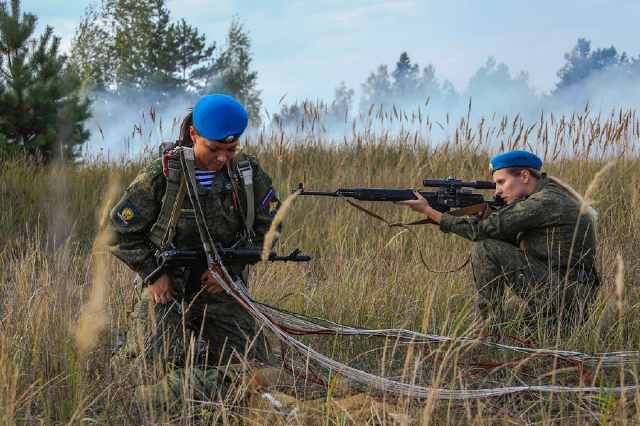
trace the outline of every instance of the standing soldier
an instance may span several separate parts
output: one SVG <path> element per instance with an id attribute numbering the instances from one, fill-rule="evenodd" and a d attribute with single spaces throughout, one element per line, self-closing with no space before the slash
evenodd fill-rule
<path id="1" fill-rule="evenodd" d="M 456 234 L 474 242 L 472 249 L 472 264 L 475 283 L 479 296 L 479 308 L 483 317 L 494 316 L 497 323 L 503 320 L 502 310 L 504 290 L 506 286 L 528 303 L 528 319 L 533 320 L 539 315 L 553 325 L 561 321 L 563 326 L 586 319 L 586 307 L 594 301 L 599 284 L 596 268 L 596 212 L 591 208 L 584 209 L 582 198 L 572 188 L 541 172 L 542 162 L 536 155 L 525 151 L 510 151 L 491 158 L 490 166 L 496 186 L 496 195 L 504 199 L 507 205 L 483 218 L 473 217 L 469 218 L 457 217 L 434 210 L 423 197 L 416 193 L 417 200 L 401 202 L 437 223 L 443 232 Z"/>
<path id="2" fill-rule="evenodd" d="M 241 357 L 263 362 L 267 360 L 266 339 L 260 337 L 254 321 L 242 307 L 222 289 L 208 269 L 204 259 L 201 265 L 176 267 L 160 271 L 154 255 L 159 249 L 202 250 L 202 242 L 197 228 L 193 207 L 181 181 L 184 177 L 178 160 L 169 149 L 161 159 L 153 161 L 135 178 L 111 213 L 111 225 L 114 237 L 110 247 L 111 252 L 142 277 L 144 289 L 133 313 L 133 321 L 124 346 L 118 356 L 136 357 L 169 373 L 160 384 L 138 388 L 138 392 L 152 392 L 151 398 L 168 394 L 179 401 L 185 377 L 189 376 L 196 399 L 210 398 L 220 390 L 222 378 L 217 368 L 206 368 L 205 364 L 217 366 L 237 362 Z M 279 204 L 271 180 L 254 157 L 237 153 L 239 138 L 247 127 L 248 115 L 243 106 L 230 96 L 212 94 L 200 98 L 181 126 L 179 145 L 192 148 L 198 198 L 206 217 L 206 225 L 216 242 L 225 247 L 240 245 L 260 248 Z M 247 278 L 247 263 L 236 262 L 225 265 L 232 276 Z M 184 367 L 191 364 L 190 351 L 204 354 L 187 373 Z M 207 350 L 192 350 L 197 347 L 204 343 Z"/>

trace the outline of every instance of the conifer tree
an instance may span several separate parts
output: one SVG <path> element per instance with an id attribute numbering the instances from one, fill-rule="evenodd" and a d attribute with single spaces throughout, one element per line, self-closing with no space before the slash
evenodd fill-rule
<path id="1" fill-rule="evenodd" d="M 243 104 L 249 113 L 252 124 L 257 125 L 261 123 L 260 111 L 262 104 L 260 97 L 260 91 L 256 89 L 258 73 L 250 68 L 252 60 L 251 53 L 251 42 L 248 34 L 238 20 L 234 18 L 227 34 L 225 50 L 220 53 L 210 70 L 204 70 L 209 73 L 203 93 L 216 92 L 225 93 L 233 96 Z"/>
<path id="2" fill-rule="evenodd" d="M 370 109 L 372 105 L 385 104 L 389 102 L 389 98 L 392 93 L 391 89 L 392 85 L 390 79 L 387 65 L 379 65 L 375 72 L 371 72 L 365 83 L 362 84 L 362 94 L 360 107 L 361 112 L 365 113 Z"/>
<path id="3" fill-rule="evenodd" d="M 177 68 L 178 76 L 182 86 L 190 89 L 199 87 L 202 83 L 199 77 L 209 69 L 205 63 L 212 59 L 215 48 L 215 43 L 207 45 L 204 34 L 200 34 L 197 28 L 191 26 L 182 18 L 178 23 L 173 25 L 172 29 L 175 39 Z"/>
<path id="4" fill-rule="evenodd" d="M 37 20 L 35 15 L 28 13 L 22 13 L 20 0 L 12 0 L 10 5 L 0 2 L 0 136 L 0 152 L 15 152 L 24 151 L 33 158 L 46 161 L 56 158 L 67 159 L 75 157 L 78 153 L 78 148 L 88 137 L 88 133 L 85 129 L 83 123 L 89 116 L 89 103 L 80 95 L 80 82 L 76 75 L 66 65 L 66 57 L 59 53 L 60 38 L 54 36 L 52 27 L 46 27 L 39 39 L 34 36 Z"/>
<path id="5" fill-rule="evenodd" d="M 122 94 L 132 90 L 136 92 L 150 89 L 163 95 L 172 94 L 178 91 L 195 90 L 202 86 L 201 79 L 202 69 L 211 63 L 215 44 L 207 44 L 205 36 L 184 20 L 172 24 L 170 14 L 164 0 L 104 0 L 99 8 L 89 8 L 76 31 L 72 47 L 72 58 L 74 66 L 92 87 Z"/>
<path id="6" fill-rule="evenodd" d="M 412 63 L 410 58 L 407 52 L 402 52 L 396 64 L 396 66 L 392 74 L 394 80 L 392 88 L 394 98 L 401 99 L 410 96 L 415 96 L 419 85 L 419 65 Z"/>

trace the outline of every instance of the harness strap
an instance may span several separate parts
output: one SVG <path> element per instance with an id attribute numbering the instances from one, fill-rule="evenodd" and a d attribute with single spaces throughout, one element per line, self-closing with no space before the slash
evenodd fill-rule
<path id="1" fill-rule="evenodd" d="M 180 181 L 180 185 L 175 199 L 169 220 L 167 228 L 160 247 L 167 247 L 172 245 L 175 235 L 177 222 L 179 218 L 184 198 L 187 192 L 186 181 L 184 176 L 182 176 Z"/>
<path id="2" fill-rule="evenodd" d="M 245 192 L 246 206 L 247 210 L 245 214 L 245 224 L 249 238 L 254 238 L 253 226 L 255 221 L 255 203 L 253 183 L 253 170 L 249 160 L 243 159 L 237 163 L 237 170 L 242 179 Z"/>
<path id="3" fill-rule="evenodd" d="M 158 247 L 166 247 L 172 243 L 175 235 L 175 229 L 186 192 L 186 188 L 183 188 L 183 176 L 180 165 L 179 159 L 166 156 L 163 159 L 163 167 L 166 180 L 166 186 L 162 201 L 162 205 L 156 221 L 150 230 L 149 237 L 152 243 Z"/>

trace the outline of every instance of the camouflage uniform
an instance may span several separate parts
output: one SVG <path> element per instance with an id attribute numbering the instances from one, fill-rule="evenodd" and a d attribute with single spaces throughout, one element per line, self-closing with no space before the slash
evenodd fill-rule
<path id="1" fill-rule="evenodd" d="M 163 305 L 155 304 L 147 291 L 143 291 L 141 297 L 134 310 L 131 327 L 127 335 L 126 343 L 119 356 L 131 358 L 141 355 L 145 363 L 152 361 L 174 374 L 164 382 L 181 383 L 183 373 L 180 369 L 191 362 L 184 358 L 193 342 L 205 342 L 207 347 L 201 359 L 196 360 L 196 369 L 205 365 L 223 365 L 233 360 L 232 352 L 260 361 L 267 361 L 267 347 L 265 338 L 257 336 L 256 324 L 244 309 L 225 293 L 212 294 L 202 291 L 199 280 L 206 268 L 205 264 L 192 270 L 184 268 L 168 271 L 178 295 L 174 302 Z M 167 227 L 162 222 L 163 197 L 168 197 L 168 188 L 176 189 L 164 174 L 161 160 L 155 160 L 143 169 L 127 189 L 121 199 L 111 212 L 111 224 L 114 236 L 110 246 L 111 252 L 144 278 L 156 268 L 154 254 L 158 248 L 158 235 Z M 247 199 L 239 172 L 233 165 L 216 173 L 211 190 L 198 186 L 199 198 L 206 216 L 207 226 L 216 242 L 228 247 L 239 241 L 248 240 L 244 214 L 247 210 Z M 264 237 L 269 228 L 279 204 L 270 178 L 262 169 L 254 157 L 239 154 L 234 161 L 250 164 L 252 170 L 255 218 L 252 229 L 252 244 L 260 248 Z M 185 196 L 178 217 L 173 245 L 178 249 L 203 249 L 190 200 Z M 232 276 L 244 277 L 246 282 L 247 264 L 225 264 Z M 217 373 L 209 371 L 194 371 L 193 377 L 218 377 Z M 217 384 L 210 381 L 208 394 L 216 390 Z"/>
<path id="2" fill-rule="evenodd" d="M 543 174 L 534 193 L 518 200 L 494 212 L 484 219 L 455 217 L 447 214 L 443 214 L 440 226 L 441 231 L 454 233 L 474 242 L 472 250 L 472 263 L 475 282 L 479 295 L 479 309 L 485 317 L 490 313 L 496 314 L 498 320 L 502 319 L 502 300 L 505 287 L 508 287 L 527 302 L 529 319 L 539 314 L 554 323 L 562 315 L 563 321 L 584 319 L 586 307 L 594 299 L 599 283 L 596 267 L 596 241 L 594 217 L 590 214 L 580 214 L 580 201 L 559 184 Z"/>

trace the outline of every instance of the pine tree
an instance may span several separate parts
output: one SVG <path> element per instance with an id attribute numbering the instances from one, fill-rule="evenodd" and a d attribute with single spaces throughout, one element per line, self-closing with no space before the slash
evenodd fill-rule
<path id="1" fill-rule="evenodd" d="M 331 119 L 336 122 L 343 122 L 348 120 L 349 114 L 351 111 L 354 95 L 355 94 L 354 90 L 347 87 L 346 83 L 343 80 L 334 91 L 334 99 L 331 104 L 329 110 Z"/>
<path id="2" fill-rule="evenodd" d="M 47 27 L 37 40 L 34 36 L 37 20 L 35 15 L 21 12 L 20 0 L 12 0 L 9 8 L 5 3 L 0 3 L 0 132 L 0 151 L 7 152 L 24 151 L 32 157 L 45 161 L 55 158 L 67 159 L 75 157 L 78 153 L 78 148 L 89 136 L 82 123 L 89 117 L 89 103 L 80 96 L 80 80 L 66 65 L 66 57 L 58 53 L 60 38 L 53 35 L 52 27 Z"/>
<path id="3" fill-rule="evenodd" d="M 392 92 L 396 101 L 400 101 L 408 96 L 415 97 L 418 88 L 419 70 L 419 64 L 413 64 L 407 52 L 402 52 L 392 74 L 394 81 L 392 87 Z"/>
<path id="4" fill-rule="evenodd" d="M 592 50 L 590 41 L 580 37 L 572 50 L 564 55 L 566 62 L 557 74 L 560 79 L 556 87 L 556 92 L 585 81 L 595 73 L 620 64 L 627 60 L 626 54 L 623 53 L 622 58 L 618 53 L 614 46 Z"/>
<path id="5" fill-rule="evenodd" d="M 252 60 L 251 51 L 251 42 L 249 36 L 238 20 L 234 18 L 228 31 L 225 50 L 221 52 L 210 70 L 206 86 L 202 92 L 206 93 L 213 92 L 226 93 L 234 97 L 245 106 L 249 114 L 252 124 L 256 126 L 262 122 L 260 114 L 262 103 L 260 96 L 260 91 L 256 89 L 258 73 L 250 69 Z"/>
<path id="6" fill-rule="evenodd" d="M 392 92 L 388 69 L 387 65 L 380 65 L 375 72 L 372 72 L 367 79 L 365 83 L 362 84 L 362 94 L 360 108 L 361 112 L 366 113 L 372 105 L 380 104 L 384 105 L 389 103 Z"/>
<path id="7" fill-rule="evenodd" d="M 425 98 L 429 97 L 434 98 L 441 98 L 441 88 L 439 83 L 435 75 L 435 67 L 431 64 L 423 68 L 422 74 L 420 78 L 417 82 L 417 91 L 419 95 Z"/>
<path id="8" fill-rule="evenodd" d="M 215 43 L 208 46 L 204 34 L 200 34 L 197 28 L 191 26 L 183 19 L 171 27 L 175 38 L 176 46 L 176 56 L 178 76 L 180 83 L 183 87 L 197 88 L 202 86 L 201 76 L 207 72 L 210 67 L 202 64 L 206 61 L 211 60 L 215 47 Z"/>
<path id="9" fill-rule="evenodd" d="M 110 18 L 114 6 L 113 2 L 103 3 L 101 8 L 89 6 L 74 35 L 71 48 L 69 62 L 74 71 L 87 86 L 97 90 L 106 90 L 115 80 L 115 72 L 117 64 L 113 41 L 114 37 L 114 29 Z"/>
<path id="10" fill-rule="evenodd" d="M 164 0 L 117 0 L 114 7 L 115 27 L 114 51 L 118 61 L 116 69 L 116 77 L 118 85 L 126 88 L 143 89 L 152 88 L 165 92 L 170 92 L 178 86 L 176 75 L 177 71 L 176 54 L 176 42 L 174 33 L 171 29 L 169 13 L 164 4 Z"/>
<path id="11" fill-rule="evenodd" d="M 183 20 L 173 24 L 164 0 L 104 0 L 100 7 L 88 9 L 76 32 L 72 48 L 72 58 L 74 67 L 93 89 L 105 89 L 122 94 L 133 90 L 133 95 L 143 90 L 152 89 L 164 96 L 172 94 L 178 91 L 195 90 L 202 85 L 192 79 L 198 80 L 203 67 L 212 60 L 214 45 L 207 45 L 205 37 L 195 28 L 189 25 Z"/>

